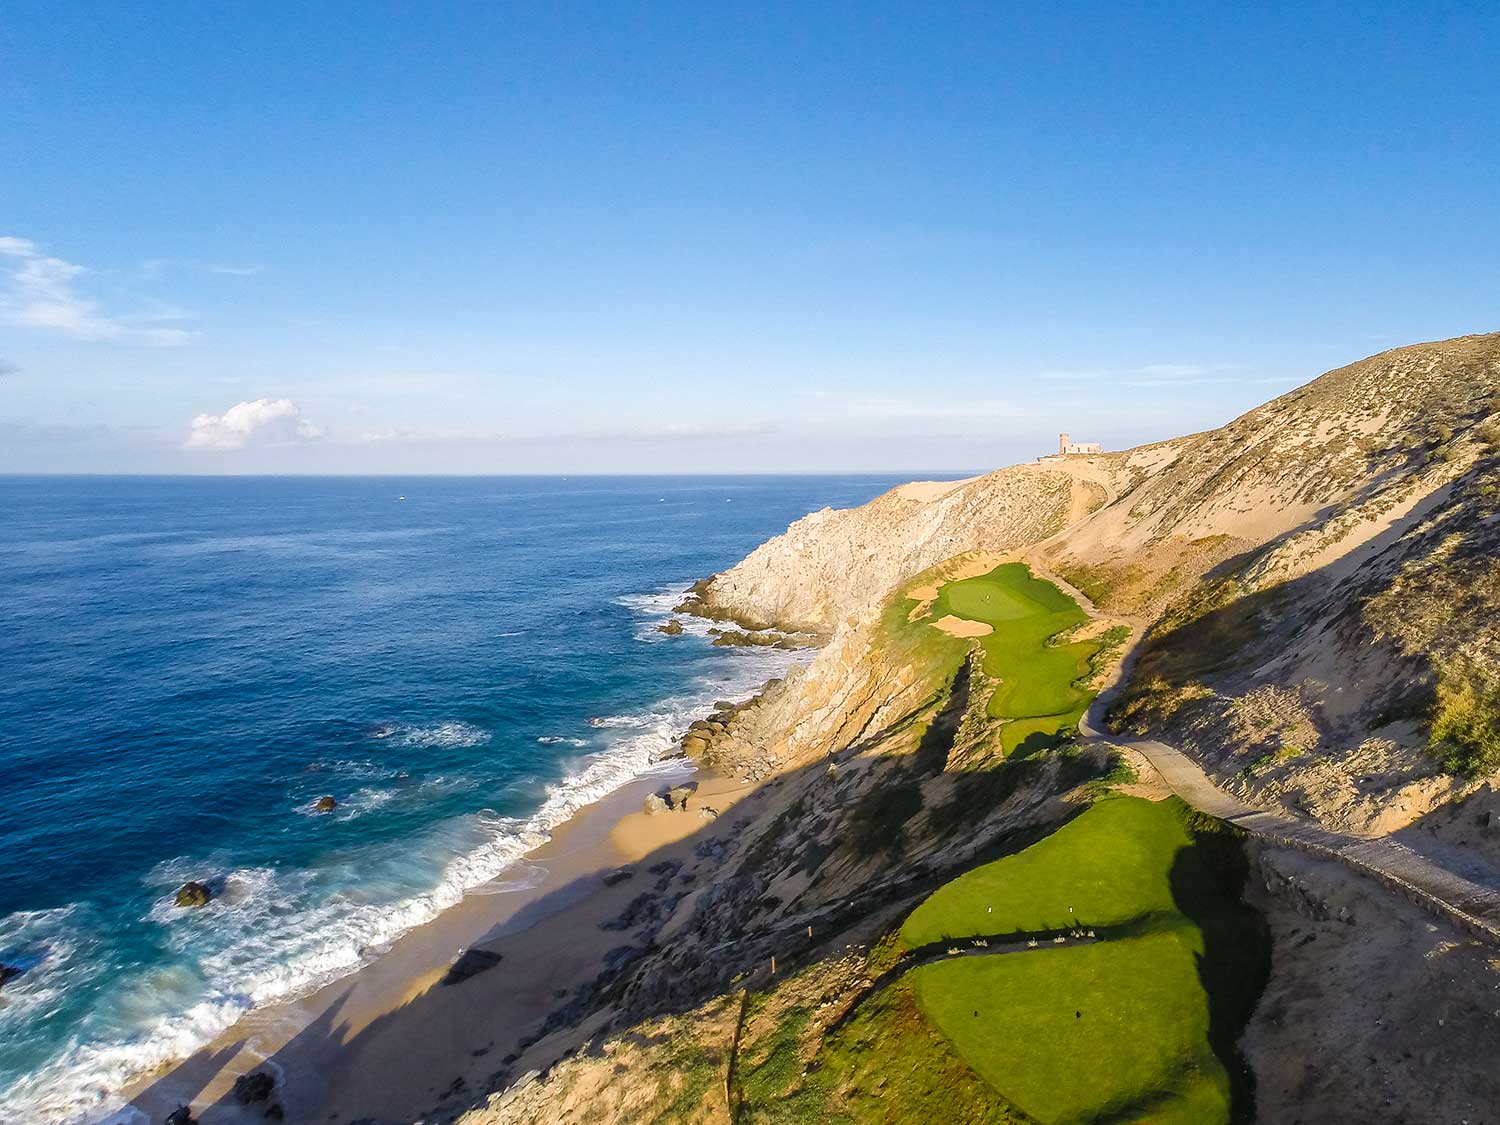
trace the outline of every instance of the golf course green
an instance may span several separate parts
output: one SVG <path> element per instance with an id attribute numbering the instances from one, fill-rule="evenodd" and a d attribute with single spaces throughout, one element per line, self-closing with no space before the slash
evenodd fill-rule
<path id="1" fill-rule="evenodd" d="M 993 631 L 977 640 L 983 651 L 983 671 L 1000 682 L 987 705 L 989 715 L 1004 722 L 1001 732 L 1003 752 L 1024 756 L 1056 745 L 1061 736 L 1075 728 L 1094 694 L 1077 684 L 1090 670 L 1090 659 L 1102 648 L 1098 640 L 1051 644 L 1055 637 L 1090 620 L 1073 599 L 1050 582 L 1035 577 L 1024 563 L 1007 563 L 983 575 L 942 584 L 927 618 L 934 621 L 951 616 L 988 625 Z"/>
<path id="2" fill-rule="evenodd" d="M 1031 848 L 970 871 L 937 890 L 908 917 L 899 934 L 907 948 L 1012 933 L 1071 932 L 1061 944 L 1043 938 L 1035 949 L 985 956 L 963 956 L 921 966 L 909 973 L 922 1012 L 948 1037 L 961 1057 L 1020 1110 L 1041 1121 L 1145 1120 L 1187 1122 L 1229 1121 L 1245 1094 L 1232 1047 L 1264 980 L 1267 950 L 1261 919 L 1238 898 L 1243 864 L 1231 829 L 1195 813 L 1175 797 L 1161 802 L 1118 796 L 1104 799 Z"/>

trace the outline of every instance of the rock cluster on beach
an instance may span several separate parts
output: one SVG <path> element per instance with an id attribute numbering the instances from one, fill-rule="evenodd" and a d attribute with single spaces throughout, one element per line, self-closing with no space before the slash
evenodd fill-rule
<path id="1" fill-rule="evenodd" d="M 443 986 L 449 986 L 460 983 L 499 964 L 502 959 L 502 955 L 493 951 L 470 947 L 465 950 L 450 967 L 440 982 Z"/>
<path id="2" fill-rule="evenodd" d="M 267 1100 L 274 1090 L 275 1080 L 273 1075 L 265 1071 L 254 1071 L 237 1077 L 233 1084 L 232 1095 L 239 1104 L 246 1105 Z"/>
<path id="3" fill-rule="evenodd" d="M 767 647 L 783 650 L 795 650 L 816 646 L 817 638 L 810 634 L 794 634 L 771 630 L 748 631 L 739 629 L 722 629 L 714 627 L 707 630 L 714 638 L 711 644 L 716 647 Z"/>
<path id="4" fill-rule="evenodd" d="M 696 785 L 679 785 L 672 787 L 664 793 L 650 793 L 645 800 L 643 810 L 647 815 L 658 815 L 672 811 L 683 812 L 688 810 L 690 800 L 696 792 Z M 699 806 L 697 812 L 706 820 L 717 816 L 717 811 L 707 806 Z"/>
<path id="5" fill-rule="evenodd" d="M 678 755 L 698 759 L 708 757 L 716 745 L 728 738 L 730 725 L 735 717 L 755 704 L 756 699 L 740 703 L 721 701 L 715 703 L 713 712 L 709 718 L 694 721 L 680 740 Z"/>

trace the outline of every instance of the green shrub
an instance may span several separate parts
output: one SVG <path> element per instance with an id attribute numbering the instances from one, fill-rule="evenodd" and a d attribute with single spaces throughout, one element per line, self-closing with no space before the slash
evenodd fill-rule
<path id="1" fill-rule="evenodd" d="M 1491 673 L 1469 661 L 1458 660 L 1440 666 L 1429 744 L 1446 771 L 1470 777 L 1491 773 L 1500 767 L 1500 681 Z"/>

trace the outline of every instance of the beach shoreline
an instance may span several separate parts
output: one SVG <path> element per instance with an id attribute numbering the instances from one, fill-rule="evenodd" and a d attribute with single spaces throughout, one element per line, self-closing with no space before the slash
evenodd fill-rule
<path id="1" fill-rule="evenodd" d="M 265 1121 L 269 1106 L 279 1105 L 287 1121 L 397 1121 L 445 1119 L 471 1107 L 505 1075 L 524 1075 L 537 1029 L 551 1012 L 588 991 L 614 952 L 628 945 L 628 932 L 607 926 L 649 889 L 691 891 L 696 865 L 707 841 L 730 836 L 737 818 L 728 814 L 765 785 L 722 775 L 686 759 L 670 759 L 581 809 L 551 832 L 549 839 L 489 884 L 479 885 L 434 919 L 407 932 L 367 965 L 300 998 L 251 1010 L 222 1034 L 187 1058 L 138 1079 L 122 1092 L 128 1105 L 106 1120 L 160 1123 L 179 1105 L 189 1105 L 196 1119 L 209 1125 Z M 232 1095 L 235 1078 L 260 1070 L 276 1076 L 271 1097 L 242 1107 Z M 686 809 L 646 814 L 646 797 L 683 784 L 694 790 Z M 470 949 L 483 951 L 486 967 L 458 983 L 443 983 L 458 958 Z M 518 868 L 541 876 L 512 890 Z M 650 871 L 635 866 L 650 856 Z"/>

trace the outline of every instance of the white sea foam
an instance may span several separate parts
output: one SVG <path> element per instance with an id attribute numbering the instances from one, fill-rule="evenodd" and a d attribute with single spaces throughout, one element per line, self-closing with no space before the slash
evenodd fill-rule
<path id="1" fill-rule="evenodd" d="M 449 721 L 431 725 L 402 727 L 396 730 L 395 737 L 402 744 L 414 746 L 464 747 L 479 745 L 489 739 L 489 733 L 474 725 L 457 721 Z"/>
<path id="2" fill-rule="evenodd" d="M 581 748 L 589 745 L 589 741 L 581 738 L 553 735 L 538 736 L 536 741 L 540 744 L 547 745 L 563 744 Z"/>
<path id="3" fill-rule="evenodd" d="M 659 627 L 671 620 L 676 620 L 684 635 L 706 637 L 715 623 L 707 619 L 691 615 L 676 615 L 673 608 L 680 604 L 689 592 L 687 588 L 674 586 L 643 594 L 625 595 L 615 599 L 615 603 L 630 609 L 641 619 L 634 633 L 635 639 L 650 643 L 670 642 L 674 638 L 660 632 Z"/>
<path id="4" fill-rule="evenodd" d="M 432 839 L 381 857 L 373 870 L 367 856 L 346 857 L 342 867 L 312 870 L 238 869 L 228 872 L 220 895 L 200 910 L 180 910 L 171 903 L 175 886 L 205 869 L 202 861 L 184 859 L 160 866 L 150 877 L 160 894 L 148 912 L 179 959 L 174 967 L 145 975 L 113 1032 L 78 1043 L 0 1095 L 0 1120 L 99 1121 L 136 1125 L 139 1120 L 119 1104 L 118 1092 L 143 1072 L 189 1055 L 220 1035 L 248 1010 L 304 995 L 365 965 L 407 931 L 432 919 L 470 893 L 499 893 L 536 885 L 542 869 L 520 862 L 558 826 L 584 807 L 647 772 L 682 770 L 682 763 L 662 760 L 681 731 L 719 698 L 744 699 L 766 678 L 785 673 L 794 656 L 779 650 L 745 649 L 726 652 L 719 676 L 701 678 L 687 690 L 638 713 L 600 717 L 589 722 L 605 731 L 606 748 L 583 758 L 579 771 L 549 786 L 541 806 L 525 820 L 482 811 L 435 827 Z M 459 721 L 425 726 L 390 725 L 370 733 L 411 745 L 474 746 L 489 739 L 487 731 Z M 0 1020 L 16 1013 L 28 992 L 45 997 L 53 972 L 45 967 L 8 985 Z M 389 778 L 389 767 L 351 759 L 323 767 L 371 781 Z M 350 798 L 347 813 L 356 815 L 389 799 L 389 791 L 367 786 Z M 644 595 L 630 606 L 644 617 L 682 593 Z M 74 943 L 66 964 L 86 972 L 88 955 Z M 426 856 L 449 855 L 440 868 L 428 866 Z M 390 898 L 379 887 L 406 889 Z M 563 739 L 567 745 L 590 745 L 582 739 Z M 68 943 L 54 934 L 59 950 Z"/>
<path id="5" fill-rule="evenodd" d="M 646 725 L 649 720 L 647 716 L 636 714 L 628 714 L 626 715 L 596 716 L 588 719 L 588 723 L 591 727 L 603 729 L 639 727 Z"/>

